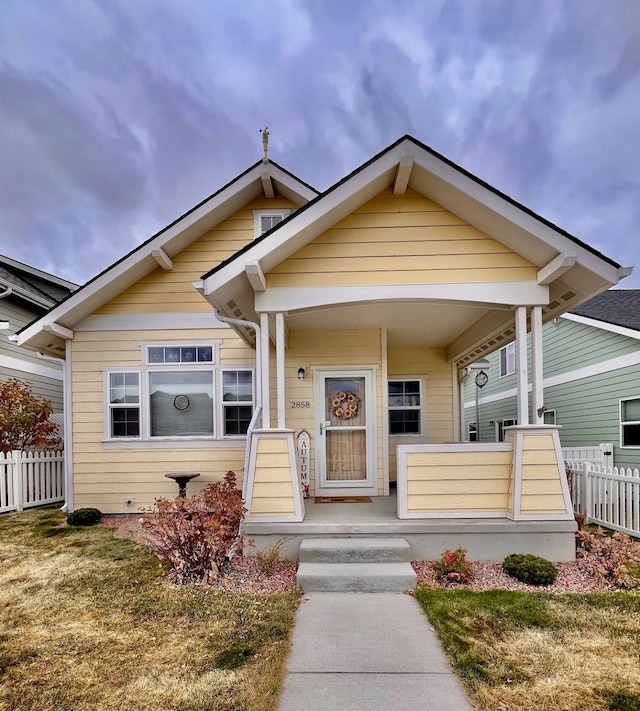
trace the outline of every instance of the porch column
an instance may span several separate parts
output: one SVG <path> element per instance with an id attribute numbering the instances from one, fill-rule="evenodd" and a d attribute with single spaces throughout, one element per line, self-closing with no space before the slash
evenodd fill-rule
<path id="1" fill-rule="evenodd" d="M 262 392 L 262 429 L 270 429 L 270 417 L 271 411 L 270 404 L 270 358 L 269 313 L 260 313 L 260 327 L 262 336 L 261 341 L 261 346 L 260 361 L 262 373 L 262 380 L 261 384 Z"/>
<path id="2" fill-rule="evenodd" d="M 518 425 L 529 425 L 528 404 L 528 376 L 527 353 L 527 312 L 525 306 L 520 306 L 516 308 L 515 318 L 516 338 L 515 345 L 516 367 L 517 391 L 517 421 Z"/>
<path id="3" fill-rule="evenodd" d="M 544 414 L 542 410 L 544 402 L 543 379 L 543 358 L 542 335 L 542 306 L 533 306 L 531 313 L 531 333 L 532 355 L 532 414 L 533 424 L 544 424 Z"/>
<path id="4" fill-rule="evenodd" d="M 275 316 L 276 322 L 276 372 L 277 394 L 277 415 L 278 429 L 282 429 L 286 427 L 285 416 L 285 325 L 283 312 L 277 312 Z"/>

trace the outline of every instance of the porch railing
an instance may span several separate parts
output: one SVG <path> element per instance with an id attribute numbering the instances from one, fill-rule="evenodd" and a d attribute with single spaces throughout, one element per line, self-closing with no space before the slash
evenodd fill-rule
<path id="1" fill-rule="evenodd" d="M 50 504 L 63 501 L 65 496 L 64 453 L 60 451 L 32 451 L 24 452 L 16 450 L 6 453 L 0 452 L 0 513 L 11 511 L 21 511 L 25 508 Z"/>

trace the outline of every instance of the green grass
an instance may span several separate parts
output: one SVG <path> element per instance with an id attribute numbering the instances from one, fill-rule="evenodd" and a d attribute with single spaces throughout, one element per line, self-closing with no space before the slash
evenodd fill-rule
<path id="1" fill-rule="evenodd" d="M 640 711 L 640 678 L 638 663 L 640 656 L 640 596 L 636 593 L 602 593 L 583 595 L 558 595 L 497 590 L 484 592 L 435 590 L 419 587 L 415 595 L 435 629 L 456 670 L 479 709 L 539 709 L 571 711 L 581 710 Z"/>
<path id="2" fill-rule="evenodd" d="M 113 530 L 103 527 L 59 527 L 65 516 L 56 510 L 47 509 L 0 516 L 0 709 L 195 709 L 270 711 L 275 709 L 289 645 L 288 641 L 299 599 L 299 593 L 267 596 L 223 593 L 200 587 L 176 588 L 157 581 L 163 571 L 154 555 L 130 541 L 114 539 Z"/>

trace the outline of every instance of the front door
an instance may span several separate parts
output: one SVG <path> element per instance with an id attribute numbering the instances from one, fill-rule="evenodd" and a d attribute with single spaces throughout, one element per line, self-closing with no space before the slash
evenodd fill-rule
<path id="1" fill-rule="evenodd" d="M 317 495 L 376 495 L 374 435 L 375 409 L 372 371 L 316 371 L 316 449 Z"/>

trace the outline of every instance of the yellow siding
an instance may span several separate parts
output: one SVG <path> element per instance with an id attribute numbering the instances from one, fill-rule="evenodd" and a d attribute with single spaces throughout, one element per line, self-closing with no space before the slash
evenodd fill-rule
<path id="1" fill-rule="evenodd" d="M 258 209 L 297 208 L 294 204 L 282 197 L 271 199 L 262 198 L 256 200 L 205 234 L 180 253 L 173 257 L 173 270 L 165 271 L 159 267 L 98 310 L 96 314 L 210 312 L 211 308 L 193 287 L 192 282 L 242 248 L 254 239 L 254 219 L 252 211 Z"/>
<path id="2" fill-rule="evenodd" d="M 228 470 L 234 471 L 241 486 L 245 451 L 245 440 L 230 440 L 213 447 L 193 445 L 184 446 L 179 442 L 167 448 L 141 442 L 132 449 L 113 449 L 104 444 L 105 408 L 102 368 L 112 366 L 139 367 L 141 363 L 140 341 L 160 341 L 200 339 L 221 339 L 221 361 L 229 364 L 250 365 L 255 364 L 255 352 L 242 343 L 229 329 L 209 330 L 146 331 L 142 333 L 126 331 L 95 332 L 77 331 L 72 342 L 72 363 L 74 507 L 94 506 L 106 513 L 135 512 L 141 507 L 150 507 L 157 496 L 174 497 L 178 486 L 163 474 L 179 471 L 200 471 L 200 477 L 187 486 L 190 493 L 199 492 L 207 483 L 220 480 Z M 126 507 L 124 501 L 130 498 L 135 500 L 134 507 Z"/>
<path id="3" fill-rule="evenodd" d="M 379 495 L 383 494 L 383 475 L 384 469 L 382 439 L 382 408 L 380 404 L 383 385 L 382 380 L 382 345 L 381 332 L 377 330 L 339 331 L 310 331 L 292 331 L 289 335 L 289 345 L 286 354 L 285 389 L 286 394 L 285 407 L 287 426 L 295 430 L 296 436 L 304 429 L 309 433 L 311 441 L 309 462 L 310 476 L 310 489 L 313 496 L 315 488 L 314 393 L 314 369 L 330 366 L 358 367 L 374 365 L 378 366 L 374 372 L 377 405 L 376 440 L 377 482 Z M 300 365 L 308 369 L 305 379 L 301 381 L 297 377 L 297 369 Z M 292 401 L 310 402 L 310 408 L 291 408 Z M 271 392 L 276 393 L 275 374 L 275 364 L 273 364 L 271 374 Z M 274 422 L 276 416 L 274 411 L 272 417 Z"/>
<path id="4" fill-rule="evenodd" d="M 501 512 L 506 510 L 509 485 L 512 452 L 506 451 L 472 451 L 466 452 L 451 451 L 447 452 L 407 452 L 407 489 L 408 509 L 409 513 L 441 513 L 452 512 L 461 515 L 478 512 Z"/>
<path id="5" fill-rule="evenodd" d="M 413 190 L 407 190 L 405 195 L 394 196 L 389 188 L 271 270 L 267 276 L 268 287 L 368 285 L 521 281 L 535 279 L 537 267 L 495 240 Z"/>
<path id="6" fill-rule="evenodd" d="M 252 516 L 289 516 L 295 513 L 294 496 L 290 466 L 288 443 L 287 439 L 261 438 L 257 442 L 256 464 L 254 478 L 253 492 L 249 508 Z"/>
<path id="7" fill-rule="evenodd" d="M 524 436 L 522 456 L 522 477 L 521 514 L 565 513 L 565 504 L 552 434 L 533 435 Z"/>

